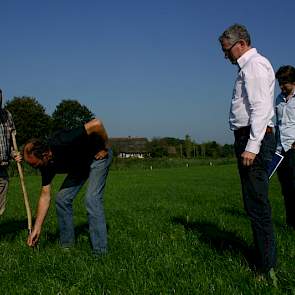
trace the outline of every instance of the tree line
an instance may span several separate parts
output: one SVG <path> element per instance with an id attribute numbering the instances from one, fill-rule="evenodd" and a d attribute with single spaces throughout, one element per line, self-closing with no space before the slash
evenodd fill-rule
<path id="1" fill-rule="evenodd" d="M 44 107 L 40 104 L 36 98 L 32 97 L 23 96 L 21 97 L 16 97 L 6 102 L 5 107 L 12 114 L 17 132 L 17 140 L 20 147 L 29 139 L 33 137 L 44 139 L 56 131 L 62 128 L 71 128 L 79 126 L 96 117 L 86 106 L 81 104 L 78 100 L 66 99 L 62 100 L 56 107 L 51 116 L 47 114 Z M 211 141 L 203 143 L 196 143 L 189 135 L 185 135 L 185 139 L 181 139 L 168 137 L 158 138 L 154 138 L 148 141 L 146 149 L 149 155 L 152 157 L 200 158 L 211 157 L 209 158 L 232 157 L 234 154 L 233 145 L 226 144 L 222 146 L 215 141 Z"/>
<path id="2" fill-rule="evenodd" d="M 51 116 L 47 114 L 44 107 L 33 97 L 15 97 L 7 102 L 4 107 L 12 114 L 17 133 L 17 141 L 20 146 L 24 144 L 29 139 L 34 137 L 43 139 L 49 136 L 49 135 L 62 128 L 69 128 L 76 127 L 89 121 L 94 118 L 94 114 L 85 106 L 80 104 L 77 100 L 69 100 L 71 99 L 62 100 L 56 107 Z"/>
<path id="3" fill-rule="evenodd" d="M 147 150 L 151 157 L 155 157 L 159 158 L 161 157 L 165 157 L 188 158 L 186 159 L 195 158 L 203 159 L 206 158 L 229 158 L 234 157 L 234 146 L 231 144 L 227 144 L 221 145 L 214 141 L 210 141 L 202 143 L 196 143 L 189 135 L 185 135 L 185 139 L 181 139 L 168 137 L 160 138 L 153 138 L 150 142 L 149 140 Z"/>

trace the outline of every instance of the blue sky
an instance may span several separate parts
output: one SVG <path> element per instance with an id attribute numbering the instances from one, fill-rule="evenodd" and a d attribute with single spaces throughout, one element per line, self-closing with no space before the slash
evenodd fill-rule
<path id="1" fill-rule="evenodd" d="M 280 65 L 289 64 L 295 65 L 295 54 L 294 21 L 295 1 L 252 0 L 246 1 L 151 0 L 147 1 L 135 0 L 93 1 L 59 0 L 41 1 L 1 0 L 0 34 L 1 38 L 0 57 L 0 85 L 7 101 L 15 96 L 33 96 L 45 107 L 48 114 L 52 113 L 58 103 L 63 99 L 77 99 L 103 120 L 110 136 L 145 136 L 149 138 L 167 136 L 182 138 L 188 134 L 199 143 L 209 140 L 215 140 L 221 143 L 233 143 L 233 137 L 228 127 L 228 113 L 236 68 L 223 58 L 218 41 L 219 35 L 230 25 L 237 22 L 246 25 L 251 34 L 253 46 L 270 60 L 276 70 Z"/>

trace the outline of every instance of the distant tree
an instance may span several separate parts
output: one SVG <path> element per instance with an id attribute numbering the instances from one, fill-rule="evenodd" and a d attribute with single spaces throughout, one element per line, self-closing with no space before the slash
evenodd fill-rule
<path id="1" fill-rule="evenodd" d="M 51 120 L 50 116 L 46 114 L 43 106 L 38 102 L 36 98 L 23 96 L 24 97 L 15 97 L 9 101 L 5 104 L 5 108 L 11 112 L 16 127 L 17 135 L 17 141 L 19 145 L 23 144 L 29 139 L 33 137 L 43 138 L 49 135 L 51 128 Z"/>
<path id="2" fill-rule="evenodd" d="M 221 157 L 233 157 L 234 155 L 234 145 L 233 145 L 226 144 L 222 146 L 221 151 Z"/>
<path id="3" fill-rule="evenodd" d="M 177 146 L 182 143 L 183 143 L 183 140 L 181 139 L 170 137 L 165 137 L 161 138 L 161 141 L 165 142 L 167 145 L 172 146 Z"/>
<path id="4" fill-rule="evenodd" d="M 204 146 L 203 148 L 205 151 L 205 156 L 207 157 L 214 158 L 218 158 L 222 156 L 222 146 L 221 146 L 215 141 L 209 141 L 202 144 Z"/>
<path id="5" fill-rule="evenodd" d="M 147 146 L 148 152 L 150 155 L 150 156 L 155 158 L 164 157 L 168 156 L 168 148 L 166 141 L 161 138 L 153 138 L 152 140 L 148 142 Z"/>
<path id="6" fill-rule="evenodd" d="M 185 149 L 185 153 L 187 158 L 191 158 L 192 150 L 193 148 L 193 144 L 190 136 L 188 134 L 186 135 L 185 136 L 184 145 Z"/>
<path id="7" fill-rule="evenodd" d="M 184 143 L 184 141 L 185 140 L 172 137 L 164 137 L 160 139 L 161 145 L 161 146 L 166 148 L 169 157 L 181 157 L 182 155 L 182 146 Z"/>
<path id="8" fill-rule="evenodd" d="M 197 158 L 199 157 L 199 148 L 200 148 L 198 144 L 195 142 L 193 142 L 193 154 L 194 156 L 192 157 Z"/>
<path id="9" fill-rule="evenodd" d="M 205 143 L 206 147 L 206 156 L 214 158 L 216 158 L 220 157 L 221 152 L 221 148 L 219 144 L 215 141 L 210 141 Z"/>
<path id="10" fill-rule="evenodd" d="M 207 144 L 203 143 L 201 144 L 200 145 L 201 157 L 204 158 L 206 157 L 206 145 Z"/>
<path id="11" fill-rule="evenodd" d="M 179 153 L 181 160 L 183 157 L 183 145 L 181 142 L 179 145 Z"/>
<path id="12" fill-rule="evenodd" d="M 89 121 L 95 117 L 93 113 L 84 105 L 82 105 L 76 100 L 72 100 L 68 99 L 70 100 L 62 100 L 61 102 L 56 108 L 52 115 L 52 121 L 53 130 L 57 130 L 63 128 L 72 128 L 77 127 Z"/>

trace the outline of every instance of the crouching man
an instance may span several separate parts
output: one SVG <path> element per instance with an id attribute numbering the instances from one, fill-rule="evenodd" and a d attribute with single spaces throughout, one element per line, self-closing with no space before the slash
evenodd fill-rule
<path id="1" fill-rule="evenodd" d="M 65 248 L 73 247 L 75 240 L 72 202 L 85 182 L 88 178 L 88 185 L 85 198 L 85 203 L 88 216 L 89 230 L 93 253 L 98 255 L 107 253 L 107 233 L 103 203 L 103 198 L 104 190 L 109 169 L 112 159 L 112 152 L 108 144 L 108 137 L 102 122 L 97 119 L 93 119 L 83 126 L 69 130 L 60 130 L 45 142 L 38 139 L 32 139 L 27 142 L 24 147 L 24 160 L 33 167 L 40 170 L 42 178 L 42 187 L 37 209 L 36 218 L 32 233 L 28 236 L 27 244 L 32 247 L 35 246 L 39 239 L 43 223 L 45 219 L 50 205 L 51 193 L 51 182 L 56 174 L 67 174 L 56 197 L 56 209 L 60 233 L 60 238 L 61 246 Z"/>

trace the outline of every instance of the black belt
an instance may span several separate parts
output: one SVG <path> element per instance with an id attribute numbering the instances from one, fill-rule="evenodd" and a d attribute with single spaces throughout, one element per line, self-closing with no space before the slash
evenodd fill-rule
<path id="1" fill-rule="evenodd" d="M 247 127 L 242 127 L 236 130 L 234 130 L 234 133 L 235 137 L 248 136 L 250 133 L 251 126 L 245 126 Z M 267 126 L 265 134 L 273 133 L 273 128 L 269 126 Z"/>

